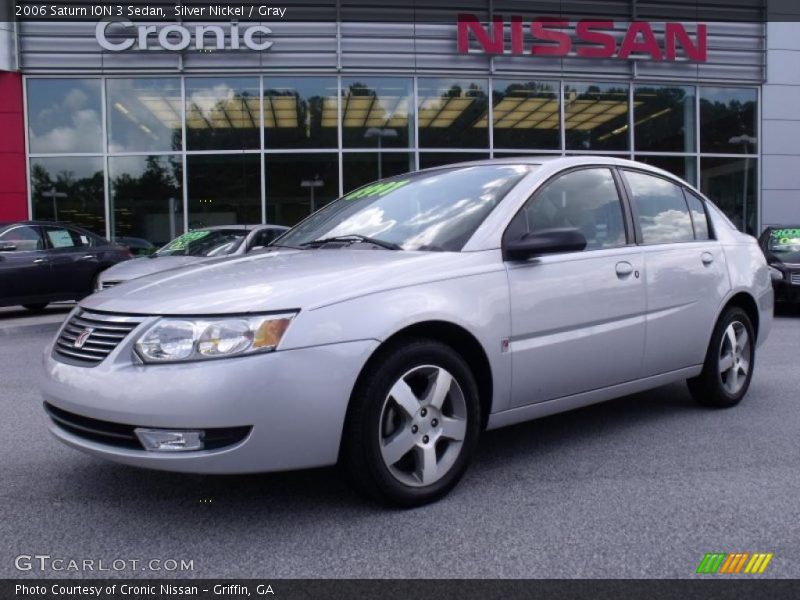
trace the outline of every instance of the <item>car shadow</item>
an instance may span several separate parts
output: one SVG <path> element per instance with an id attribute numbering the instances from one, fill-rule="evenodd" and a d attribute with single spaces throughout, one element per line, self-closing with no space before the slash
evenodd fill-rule
<path id="1" fill-rule="evenodd" d="M 783 303 L 775 305 L 774 316 L 778 318 L 796 318 L 800 317 L 800 303 Z"/>
<path id="2" fill-rule="evenodd" d="M 159 512 L 166 510 L 192 522 L 194 514 L 199 520 L 210 511 L 225 510 L 229 519 L 255 520 L 291 510 L 296 515 L 327 511 L 331 514 L 342 512 L 363 514 L 384 509 L 357 494 L 348 485 L 343 472 L 336 467 L 280 473 L 239 475 L 194 475 L 145 470 L 84 457 L 81 463 L 72 466 L 68 480 L 56 484 L 59 496 L 83 497 L 86 502 L 99 502 L 106 506 L 118 505 L 120 510 L 147 519 L 153 516 L 153 503 L 159 503 Z M 699 410 L 682 384 L 673 385 L 505 428 L 484 433 L 468 476 L 474 482 L 490 476 L 498 465 L 512 469 L 517 465 L 526 469 L 538 459 L 565 451 L 581 452 L 588 443 L 598 443 L 598 435 L 605 439 L 613 439 L 649 426 L 650 422 Z"/>
<path id="3" fill-rule="evenodd" d="M 74 308 L 75 302 L 65 302 L 63 303 L 56 303 L 48 305 L 45 309 L 38 311 L 32 311 L 20 306 L 4 307 L 0 307 L 0 323 L 7 322 L 15 319 L 37 317 L 56 315 L 65 315 Z"/>

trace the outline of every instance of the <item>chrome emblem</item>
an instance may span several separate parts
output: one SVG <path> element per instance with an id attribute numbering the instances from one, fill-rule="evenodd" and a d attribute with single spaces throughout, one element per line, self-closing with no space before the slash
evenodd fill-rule
<path id="1" fill-rule="evenodd" d="M 85 344 L 90 336 L 94 332 L 94 328 L 85 328 L 84 331 L 79 334 L 73 343 L 73 347 L 77 349 L 81 349 Z"/>

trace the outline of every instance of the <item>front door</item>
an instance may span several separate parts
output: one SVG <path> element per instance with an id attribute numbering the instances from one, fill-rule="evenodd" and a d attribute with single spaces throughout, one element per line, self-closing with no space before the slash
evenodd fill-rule
<path id="1" fill-rule="evenodd" d="M 19 225 L 6 230 L 0 237 L 0 293 L 0 304 L 10 304 L 16 301 L 33 301 L 37 298 L 45 295 L 49 274 L 49 267 L 39 227 L 24 225 Z"/>
<path id="2" fill-rule="evenodd" d="M 512 406 L 520 406 L 598 389 L 636 379 L 640 374 L 644 341 L 645 292 L 642 278 L 643 262 L 641 249 L 633 244 L 631 232 L 627 231 L 620 191 L 611 169 L 597 167 L 570 171 L 549 182 L 531 198 L 509 227 L 515 234 L 562 227 L 578 228 L 588 240 L 585 251 L 544 256 L 521 262 L 506 262 L 510 288 L 512 331 L 509 349 L 512 353 Z"/>

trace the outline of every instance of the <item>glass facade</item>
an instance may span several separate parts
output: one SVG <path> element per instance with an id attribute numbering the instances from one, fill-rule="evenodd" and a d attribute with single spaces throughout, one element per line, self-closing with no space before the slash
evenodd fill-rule
<path id="1" fill-rule="evenodd" d="M 665 169 L 700 187 L 741 227 L 754 234 L 758 223 L 759 157 L 757 88 L 498 77 L 444 77 L 361 74 L 281 76 L 28 77 L 26 81 L 31 206 L 32 218 L 70 221 L 112 238 L 134 239 L 157 246 L 188 229 L 209 225 L 268 222 L 291 226 L 337 197 L 368 182 L 412 170 L 477 159 L 532 154 L 578 155 L 595 154 L 631 158 Z"/>

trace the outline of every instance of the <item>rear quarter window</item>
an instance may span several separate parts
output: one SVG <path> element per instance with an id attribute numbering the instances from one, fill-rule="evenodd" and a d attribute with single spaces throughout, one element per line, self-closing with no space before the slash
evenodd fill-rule
<path id="1" fill-rule="evenodd" d="M 624 175 L 632 194 L 632 198 L 638 217 L 644 244 L 659 244 L 694 241 L 695 237 L 690 213 L 681 187 L 665 179 L 636 171 L 624 171 Z"/>
<path id="2" fill-rule="evenodd" d="M 690 210 L 696 239 L 699 240 L 707 240 L 711 239 L 710 227 L 704 202 L 690 191 L 685 189 L 686 200 Z"/>

